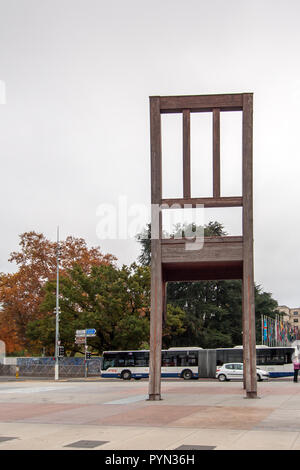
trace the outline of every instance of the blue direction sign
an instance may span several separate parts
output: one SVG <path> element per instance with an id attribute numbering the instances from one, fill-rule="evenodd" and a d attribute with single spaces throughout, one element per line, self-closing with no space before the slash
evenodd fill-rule
<path id="1" fill-rule="evenodd" d="M 94 329 L 86 329 L 86 335 L 95 335 L 96 334 L 96 330 Z"/>

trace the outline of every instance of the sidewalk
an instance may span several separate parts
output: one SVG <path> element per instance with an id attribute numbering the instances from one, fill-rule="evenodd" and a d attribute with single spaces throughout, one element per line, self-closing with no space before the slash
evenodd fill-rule
<path id="1" fill-rule="evenodd" d="M 133 450 L 172 450 L 182 448 L 200 449 L 209 448 L 216 450 L 300 450 L 300 383 L 295 384 L 291 381 L 271 381 L 258 384 L 258 399 L 246 399 L 241 382 L 220 383 L 216 381 L 182 381 L 162 382 L 162 400 L 158 402 L 147 401 L 147 382 L 102 381 L 70 382 L 40 381 L 0 382 L 0 449 L 66 449 Z"/>

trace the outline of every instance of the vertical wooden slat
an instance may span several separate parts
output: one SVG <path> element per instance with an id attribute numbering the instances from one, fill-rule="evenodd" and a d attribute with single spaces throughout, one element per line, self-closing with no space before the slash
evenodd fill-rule
<path id="1" fill-rule="evenodd" d="M 256 353 L 255 322 L 254 283 L 253 250 L 253 167 L 252 158 L 253 148 L 253 94 L 244 94 L 243 101 L 243 347 L 244 357 L 246 394 L 248 398 L 257 398 Z"/>
<path id="2" fill-rule="evenodd" d="M 165 281 L 164 280 L 162 284 L 163 302 L 163 326 L 165 326 L 167 319 L 167 282 Z"/>
<path id="3" fill-rule="evenodd" d="M 162 338 L 162 327 L 163 305 L 163 290 L 162 275 L 161 252 L 161 245 L 160 240 L 151 240 L 151 304 L 150 327 L 150 349 L 149 372 L 149 400 L 160 400 L 161 396 L 161 360 Z"/>
<path id="4" fill-rule="evenodd" d="M 190 110 L 186 109 L 183 112 L 183 198 L 191 198 L 191 179 L 190 156 Z"/>
<path id="5" fill-rule="evenodd" d="M 220 198 L 220 109 L 214 107 L 213 112 L 213 198 Z"/>
<path id="6" fill-rule="evenodd" d="M 159 209 L 162 197 L 162 167 L 161 144 L 161 128 L 160 101 L 159 97 L 150 97 L 150 118 L 151 140 L 151 244 L 151 304 L 150 327 L 150 349 L 149 372 L 149 400 L 160 400 L 161 396 L 161 359 L 162 337 L 162 323 L 163 303 L 162 280 L 161 247 L 161 213 Z"/>
<path id="7" fill-rule="evenodd" d="M 160 97 L 150 97 L 150 118 L 151 160 L 151 204 L 161 204 L 162 194 L 162 163 L 161 140 L 161 127 L 160 104 Z"/>

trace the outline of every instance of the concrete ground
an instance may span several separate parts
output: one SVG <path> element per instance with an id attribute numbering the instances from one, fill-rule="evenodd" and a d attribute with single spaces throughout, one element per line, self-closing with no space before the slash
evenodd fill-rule
<path id="1" fill-rule="evenodd" d="M 241 382 L 231 382 L 223 383 L 213 380 L 183 381 L 178 379 L 162 382 L 162 400 L 158 402 L 147 401 L 148 384 L 146 380 L 136 381 L 127 381 L 103 379 L 67 380 L 56 382 L 52 380 L 12 380 L 1 378 L 0 385 L 0 450 L 40 449 L 45 450 L 63 449 L 132 450 L 163 450 L 209 448 L 216 450 L 300 450 L 300 383 L 295 384 L 292 380 L 271 380 L 257 384 L 259 399 L 246 399 Z"/>

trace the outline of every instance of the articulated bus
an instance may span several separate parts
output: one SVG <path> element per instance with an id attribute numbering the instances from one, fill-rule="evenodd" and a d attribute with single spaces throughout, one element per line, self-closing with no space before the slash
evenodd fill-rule
<path id="1" fill-rule="evenodd" d="M 137 380 L 143 378 L 149 377 L 149 350 L 140 350 L 136 351 L 107 351 L 103 353 L 103 364 L 101 374 L 102 377 L 109 377 L 120 378 L 126 380 L 133 378 Z M 198 377 L 198 351 L 203 349 L 196 347 L 185 348 L 170 348 L 167 350 L 162 350 L 161 377 L 179 377 L 186 380 Z"/>
<path id="2" fill-rule="evenodd" d="M 149 377 L 149 350 L 133 350 L 131 351 L 107 351 L 103 353 L 103 363 L 101 373 L 102 377 L 120 378 L 125 380 L 146 378 Z M 198 359 L 199 358 L 198 351 L 206 351 L 198 347 L 185 347 L 187 348 L 174 347 L 167 350 L 162 350 L 161 377 L 178 377 L 187 380 L 195 378 L 199 378 Z M 280 347 L 256 346 L 256 360 L 257 366 L 269 372 L 271 378 L 293 376 L 293 360 L 296 354 L 300 357 L 300 341 L 294 343 L 289 347 Z M 237 346 L 233 348 L 216 348 L 216 367 L 221 366 L 225 363 L 243 363 L 243 346 Z"/>

